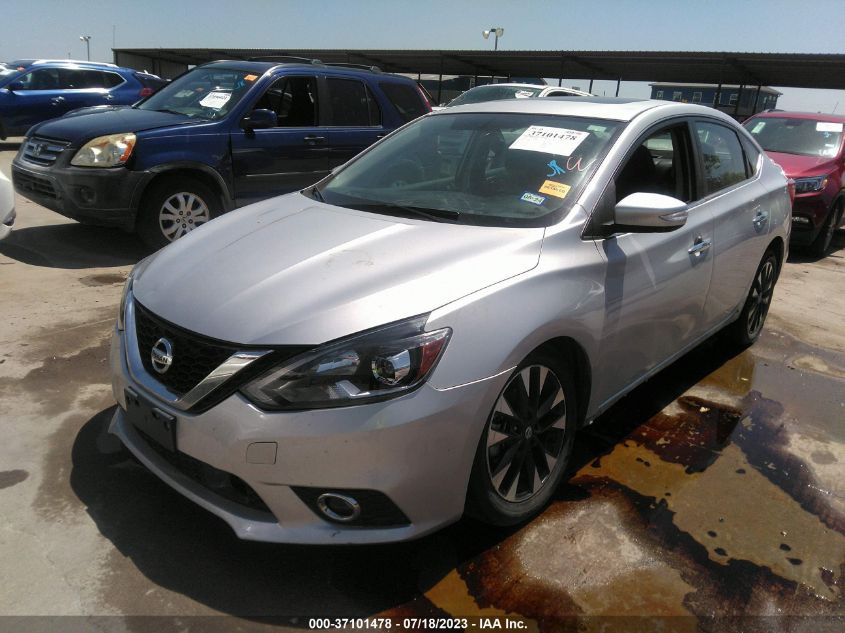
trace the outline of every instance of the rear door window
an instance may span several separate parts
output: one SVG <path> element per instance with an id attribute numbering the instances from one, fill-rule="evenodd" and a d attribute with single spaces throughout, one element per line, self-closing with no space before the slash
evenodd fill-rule
<path id="1" fill-rule="evenodd" d="M 697 135 L 702 165 L 706 195 L 714 193 L 732 186 L 747 179 L 746 160 L 737 134 L 732 130 L 720 124 L 700 121 L 695 121 L 693 125 Z"/>
<path id="2" fill-rule="evenodd" d="M 331 118 L 328 125 L 348 127 L 372 127 L 381 125 L 381 115 L 377 104 L 370 91 L 364 83 L 358 80 L 339 78 L 327 78 Z"/>
<path id="3" fill-rule="evenodd" d="M 428 110 L 420 93 L 413 87 L 404 83 L 382 82 L 378 85 L 405 122 L 412 120 L 427 113 Z"/>

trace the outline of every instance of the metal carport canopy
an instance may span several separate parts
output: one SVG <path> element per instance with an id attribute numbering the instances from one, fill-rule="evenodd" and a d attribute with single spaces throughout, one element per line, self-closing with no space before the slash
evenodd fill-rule
<path id="1" fill-rule="evenodd" d="M 405 50 L 260 49 L 221 49 L 134 48 L 130 49 L 113 49 L 115 61 L 120 64 L 121 53 L 178 64 L 195 65 L 219 59 L 245 59 L 286 55 L 318 59 L 327 63 L 355 63 L 379 66 L 383 71 L 394 72 L 453 75 L 487 75 L 634 81 L 689 82 L 845 89 L 845 55 L 833 54 L 661 51 L 541 51 Z"/>

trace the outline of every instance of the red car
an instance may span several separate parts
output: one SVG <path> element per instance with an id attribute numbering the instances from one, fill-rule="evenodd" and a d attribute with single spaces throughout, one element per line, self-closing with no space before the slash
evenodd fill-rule
<path id="1" fill-rule="evenodd" d="M 835 230 L 842 224 L 845 205 L 845 153 L 843 147 L 845 116 L 793 112 L 767 111 L 749 118 L 743 124 L 775 163 L 781 166 L 787 176 L 795 181 L 795 199 L 793 203 L 791 245 L 807 247 L 812 254 L 821 257 L 827 253 Z"/>

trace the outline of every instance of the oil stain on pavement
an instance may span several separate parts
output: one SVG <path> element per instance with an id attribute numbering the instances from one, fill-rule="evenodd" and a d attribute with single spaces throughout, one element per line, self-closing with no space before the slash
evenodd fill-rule
<path id="1" fill-rule="evenodd" d="M 421 615 L 519 615 L 530 619 L 538 629 L 605 630 L 638 630 L 627 618 L 596 620 L 596 616 L 682 616 L 674 624 L 692 630 L 713 617 L 755 618 L 761 631 L 772 625 L 771 616 L 811 616 L 807 627 L 845 626 L 845 471 L 845 425 L 843 381 L 837 376 L 801 372 L 801 381 L 783 366 L 794 358 L 818 357 L 814 350 L 795 350 L 796 341 L 770 339 L 769 358 L 755 356 L 754 349 L 724 359 L 716 343 L 703 346 L 621 402 L 580 435 L 572 476 L 551 506 L 539 517 L 480 554 L 457 565 L 455 570 L 414 600 L 388 613 Z M 814 400 L 807 416 L 792 417 L 797 401 Z M 748 619 L 715 625 L 720 630 L 747 630 Z M 697 365 L 716 367 L 700 380 L 694 379 Z M 683 394 L 667 403 L 666 394 Z"/>

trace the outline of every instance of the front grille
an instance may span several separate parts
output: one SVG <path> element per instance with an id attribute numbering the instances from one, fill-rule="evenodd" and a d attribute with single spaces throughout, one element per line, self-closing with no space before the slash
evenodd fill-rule
<path id="1" fill-rule="evenodd" d="M 27 140 L 23 148 L 23 157 L 28 161 L 39 165 L 46 166 L 52 165 L 63 151 L 70 145 L 70 142 L 39 137 L 33 137 Z"/>
<path id="2" fill-rule="evenodd" d="M 235 346 L 187 331 L 155 316 L 136 301 L 134 305 L 135 309 L 135 325 L 139 351 L 144 367 L 148 373 L 172 391 L 181 396 L 191 390 L 235 352 L 243 349 L 243 346 Z M 160 338 L 166 338 L 171 342 L 173 361 L 166 373 L 161 374 L 154 370 L 151 357 L 151 350 Z"/>
<path id="3" fill-rule="evenodd" d="M 25 192 L 29 192 L 51 198 L 56 199 L 58 196 L 50 180 L 36 176 L 20 170 L 16 170 L 13 174 L 15 183 L 19 189 Z"/>
<path id="4" fill-rule="evenodd" d="M 267 514 L 266 520 L 276 521 L 270 510 L 256 492 L 245 482 L 233 474 L 217 469 L 184 453 L 167 450 L 142 431 L 136 428 L 136 432 L 140 435 L 155 452 L 177 470 L 207 490 L 226 500 L 255 511 Z"/>

